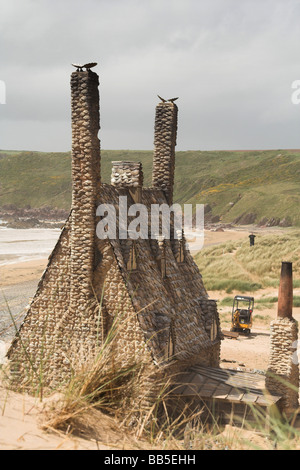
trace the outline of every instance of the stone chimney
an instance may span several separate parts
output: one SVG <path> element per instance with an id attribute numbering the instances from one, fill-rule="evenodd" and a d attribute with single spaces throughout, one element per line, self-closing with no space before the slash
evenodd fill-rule
<path id="1" fill-rule="evenodd" d="M 299 395 L 298 391 L 299 385 L 299 368 L 296 351 L 297 351 L 298 329 L 296 320 L 292 317 L 293 297 L 293 288 L 292 263 L 288 262 L 282 262 L 281 273 L 278 297 L 278 304 L 277 319 L 271 322 L 270 350 L 270 354 L 268 371 L 266 379 L 266 387 L 269 391 L 282 396 L 282 409 L 286 412 L 291 411 L 298 407 L 298 403 Z"/>
<path id="2" fill-rule="evenodd" d="M 292 321 L 293 297 L 293 285 L 292 262 L 282 262 L 280 281 L 278 299 L 278 311 L 277 316 L 282 319 L 286 318 Z"/>
<path id="3" fill-rule="evenodd" d="M 172 102 L 161 102 L 156 107 L 155 125 L 154 148 L 152 183 L 153 187 L 164 191 L 169 205 L 172 205 L 173 199 L 174 176 L 175 170 L 175 151 L 177 131 L 177 125 L 178 109 L 176 104 Z"/>
<path id="4" fill-rule="evenodd" d="M 142 195 L 143 179 L 142 162 L 118 161 L 113 161 L 112 173 L 111 178 L 111 184 L 115 187 L 121 189 L 128 189 L 135 203 L 141 203 Z"/>
<path id="5" fill-rule="evenodd" d="M 71 232 L 71 302 L 76 306 L 84 305 L 91 292 L 94 262 L 95 220 L 97 195 L 100 187 L 100 143 L 98 136 L 100 126 L 99 113 L 99 93 L 98 89 L 99 81 L 98 75 L 90 70 L 86 71 L 81 70 L 72 73 L 71 78 L 72 133 L 72 209 Z"/>

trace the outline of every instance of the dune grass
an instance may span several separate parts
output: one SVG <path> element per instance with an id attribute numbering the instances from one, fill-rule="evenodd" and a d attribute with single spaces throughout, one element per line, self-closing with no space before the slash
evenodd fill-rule
<path id="1" fill-rule="evenodd" d="M 279 284 L 281 265 L 281 261 L 289 261 L 293 263 L 293 277 L 294 287 L 300 287 L 300 233 L 297 229 L 286 233 L 261 235 L 257 235 L 255 245 L 250 248 L 248 240 L 225 243 L 217 246 L 208 247 L 203 249 L 195 255 L 195 260 L 203 276 L 204 284 L 208 290 L 224 290 L 228 293 L 235 291 L 243 293 L 252 292 L 252 293 L 264 288 L 271 287 L 277 288 Z M 296 306 L 299 304 L 299 299 L 295 298 Z"/>
<path id="2" fill-rule="evenodd" d="M 53 395 L 41 394 L 40 398 L 45 403 L 43 413 L 40 417 L 42 429 L 64 435 L 78 436 L 121 449 L 202 450 L 236 450 L 245 449 L 270 450 L 275 448 L 282 449 L 294 449 L 300 447 L 300 434 L 293 422 L 294 417 L 288 419 L 277 415 L 267 416 L 266 411 L 259 408 L 253 408 L 254 421 L 238 420 L 232 415 L 229 428 L 220 424 L 219 417 L 211 413 L 207 419 L 206 406 L 200 396 L 198 409 L 190 410 L 188 406 L 181 408 L 177 414 L 171 416 L 168 404 L 170 393 L 170 375 L 153 382 L 153 370 L 145 361 L 142 349 L 125 363 L 114 353 L 126 321 L 120 314 L 115 320 L 110 331 L 104 341 L 100 344 L 96 354 L 75 370 L 69 381 Z M 145 387 L 145 382 L 152 383 L 156 391 L 154 400 L 149 400 L 149 387 Z M 6 412 L 4 402 L 2 413 Z"/>

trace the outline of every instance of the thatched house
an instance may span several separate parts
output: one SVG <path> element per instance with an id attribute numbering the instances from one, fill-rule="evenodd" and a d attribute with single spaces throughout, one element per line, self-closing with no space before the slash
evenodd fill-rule
<path id="1" fill-rule="evenodd" d="M 221 333 L 218 314 L 215 301 L 209 299 L 199 271 L 185 243 L 184 237 L 177 239 L 173 236 L 169 239 L 122 239 L 118 236 L 105 239 L 98 238 L 96 231 L 102 215 L 96 215 L 97 207 L 102 204 L 114 206 L 119 224 L 119 196 L 127 196 L 127 206 L 140 202 L 150 210 L 152 204 L 172 204 L 175 164 L 175 152 L 177 125 L 177 105 L 173 102 L 161 102 L 157 105 L 155 121 L 155 145 L 153 163 L 153 187 L 143 188 L 142 164 L 130 162 L 113 162 L 112 185 L 101 183 L 99 131 L 99 106 L 98 75 L 90 70 L 78 70 L 71 75 L 72 115 L 72 209 L 52 254 L 24 320 L 9 350 L 12 378 L 14 385 L 26 387 L 28 380 L 28 360 L 31 368 L 38 371 L 42 368 L 44 385 L 55 387 L 70 377 L 71 372 L 95 354 L 99 345 L 108 333 L 115 317 L 119 315 L 124 323 L 115 354 L 125 362 L 135 354 L 143 354 L 143 360 L 160 373 L 161 366 L 178 372 L 194 365 L 219 367 Z"/>

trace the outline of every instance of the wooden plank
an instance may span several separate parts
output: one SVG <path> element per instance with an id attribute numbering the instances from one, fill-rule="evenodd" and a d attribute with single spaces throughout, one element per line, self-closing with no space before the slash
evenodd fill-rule
<path id="1" fill-rule="evenodd" d="M 237 382 L 229 382 L 228 385 L 230 385 L 233 387 L 244 391 L 244 393 L 253 393 L 257 395 L 263 395 L 263 390 L 261 389 L 250 387 Z"/>
<path id="2" fill-rule="evenodd" d="M 259 377 L 259 383 L 255 377 L 250 376 L 251 380 L 248 379 L 248 377 L 244 377 L 242 371 L 238 371 L 237 373 L 231 373 L 225 372 L 225 374 L 213 372 L 209 371 L 207 375 L 209 375 L 215 378 L 218 378 L 219 381 L 241 391 L 245 393 L 252 393 L 257 395 L 262 396 L 264 392 L 264 380 L 262 380 L 262 377 Z"/>
<path id="3" fill-rule="evenodd" d="M 182 395 L 182 394 L 184 391 L 187 385 L 185 384 L 175 384 L 177 385 L 173 385 L 171 395 Z"/>
<path id="4" fill-rule="evenodd" d="M 177 383 L 172 386 L 172 394 L 177 395 L 185 395 L 185 391 L 192 381 L 193 378 L 196 374 L 190 371 L 186 373 L 185 373 L 180 376 L 180 382 Z M 188 394 L 190 394 L 190 391 L 187 391 Z"/>
<path id="5" fill-rule="evenodd" d="M 273 395 L 266 394 L 265 387 L 265 377 L 259 374 L 249 372 L 237 371 L 233 369 L 226 369 L 207 367 L 197 365 L 192 367 L 189 371 L 181 376 L 181 383 L 174 387 L 174 392 L 171 394 L 186 396 L 199 396 L 199 398 L 214 398 L 219 400 L 223 400 L 234 403 L 254 403 L 263 406 L 270 406 L 278 401 L 282 397 Z"/>
<path id="6" fill-rule="evenodd" d="M 181 375 L 180 376 L 180 382 L 183 384 L 188 384 L 192 382 L 195 375 L 195 372 L 191 370 L 187 372 L 186 372 Z"/>
<path id="7" fill-rule="evenodd" d="M 233 383 L 240 384 L 246 387 L 249 387 L 259 389 L 263 389 L 265 384 L 265 381 L 257 382 L 246 379 L 248 378 L 243 378 L 239 376 L 235 377 L 233 376 L 228 379 L 228 382 Z"/>
<path id="8" fill-rule="evenodd" d="M 199 396 L 200 394 L 201 386 L 198 385 L 200 384 L 196 384 L 190 383 L 191 384 L 187 384 L 185 388 L 181 394 L 183 396 Z"/>
<path id="9" fill-rule="evenodd" d="M 260 377 L 260 378 L 243 375 L 241 372 L 236 373 L 238 374 L 233 374 L 228 378 L 227 383 L 240 387 L 242 387 L 257 390 L 263 390 L 265 385 L 265 380 Z"/>
<path id="10" fill-rule="evenodd" d="M 245 403 L 255 403 L 257 401 L 258 397 L 256 394 L 250 393 L 245 393 L 242 398 L 242 402 Z"/>
<path id="11" fill-rule="evenodd" d="M 231 339 L 237 339 L 239 337 L 239 333 L 237 332 L 232 332 L 228 330 L 223 330 L 221 331 L 224 336 Z"/>
<path id="12" fill-rule="evenodd" d="M 239 402 L 241 401 L 244 394 L 244 392 L 240 390 L 232 388 L 232 389 L 228 395 L 226 400 Z"/>
<path id="13" fill-rule="evenodd" d="M 208 375 L 210 375 L 214 377 L 218 377 L 219 381 L 224 384 L 230 386 L 235 389 L 240 391 L 240 393 L 253 393 L 257 395 L 261 395 L 263 394 L 263 390 L 261 388 L 257 388 L 252 382 L 250 383 L 246 378 L 245 381 L 242 374 L 233 375 L 226 373 L 225 374 L 213 373 L 210 372 Z"/>
<path id="14" fill-rule="evenodd" d="M 250 381 L 255 383 L 264 380 L 264 376 L 263 375 L 250 372 L 238 371 L 234 369 L 225 369 L 219 368 L 205 367 L 198 365 L 192 367 L 191 370 L 194 370 L 203 375 L 210 377 L 216 377 L 219 379 L 223 377 L 224 378 L 232 376 L 237 377 L 248 379 Z"/>
<path id="15" fill-rule="evenodd" d="M 197 367 L 197 372 L 201 375 L 205 376 L 205 377 L 213 379 L 224 382 L 224 381 L 228 380 L 231 376 L 230 372 L 228 372 L 224 369 L 215 369 L 217 370 L 210 369 L 206 370 L 202 368 L 198 368 Z M 192 369 L 195 370 L 196 370 L 196 369 Z"/>
<path id="16" fill-rule="evenodd" d="M 256 402 L 258 405 L 266 406 L 270 406 L 278 402 L 281 398 L 281 396 L 264 394 L 264 396 L 259 396 Z"/>
<path id="17" fill-rule="evenodd" d="M 252 385 L 257 384 L 258 386 L 264 383 L 265 381 L 265 377 L 259 376 L 260 377 L 248 375 L 246 373 L 244 374 L 239 371 L 239 372 L 235 374 L 233 372 L 231 375 L 232 378 L 236 378 L 238 380 L 246 382 L 252 384 Z"/>
<path id="18" fill-rule="evenodd" d="M 240 389 L 244 389 L 246 391 L 257 393 L 261 392 L 261 388 L 254 387 L 250 384 L 246 382 L 235 379 L 231 379 L 226 382 L 227 384 Z"/>
<path id="19" fill-rule="evenodd" d="M 231 369 L 222 369 L 225 370 L 232 376 L 236 376 L 246 378 L 249 380 L 255 381 L 259 381 L 263 379 L 265 377 L 260 374 L 239 370 Z"/>
<path id="20" fill-rule="evenodd" d="M 195 373 L 194 378 L 193 376 L 192 382 L 196 384 L 202 385 L 207 381 L 207 377 L 205 377 L 202 375 L 198 373 Z"/>
<path id="21" fill-rule="evenodd" d="M 200 392 L 199 391 L 201 397 L 206 397 L 206 398 L 214 396 L 214 394 L 215 390 L 220 386 L 219 382 L 212 380 L 207 380 L 207 382 L 201 387 Z"/>
<path id="22" fill-rule="evenodd" d="M 253 372 L 245 371 L 238 371 L 234 369 L 226 369 L 236 374 L 246 377 L 250 379 L 259 380 L 263 379 L 265 377 L 264 375 Z"/>
<path id="23" fill-rule="evenodd" d="M 221 372 L 217 370 L 218 371 L 209 371 L 204 375 L 210 380 L 215 380 L 217 381 L 239 389 L 244 390 L 244 392 L 252 391 L 256 392 L 260 392 L 261 389 L 256 387 L 256 383 L 249 383 L 249 381 L 248 380 L 244 380 L 242 375 L 238 375 L 236 376 L 231 374 L 226 371 Z"/>
<path id="24" fill-rule="evenodd" d="M 221 383 L 214 392 L 213 395 L 214 398 L 222 399 L 226 399 L 229 393 L 230 393 L 232 389 L 233 388 L 229 386 Z"/>

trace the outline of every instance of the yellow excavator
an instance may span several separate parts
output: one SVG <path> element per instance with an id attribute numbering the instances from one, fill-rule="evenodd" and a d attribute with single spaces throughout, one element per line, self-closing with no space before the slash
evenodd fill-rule
<path id="1" fill-rule="evenodd" d="M 239 332 L 248 335 L 250 334 L 252 325 L 252 317 L 254 305 L 254 298 L 252 297 L 238 295 L 234 297 L 232 312 L 232 319 L 231 332 Z"/>

